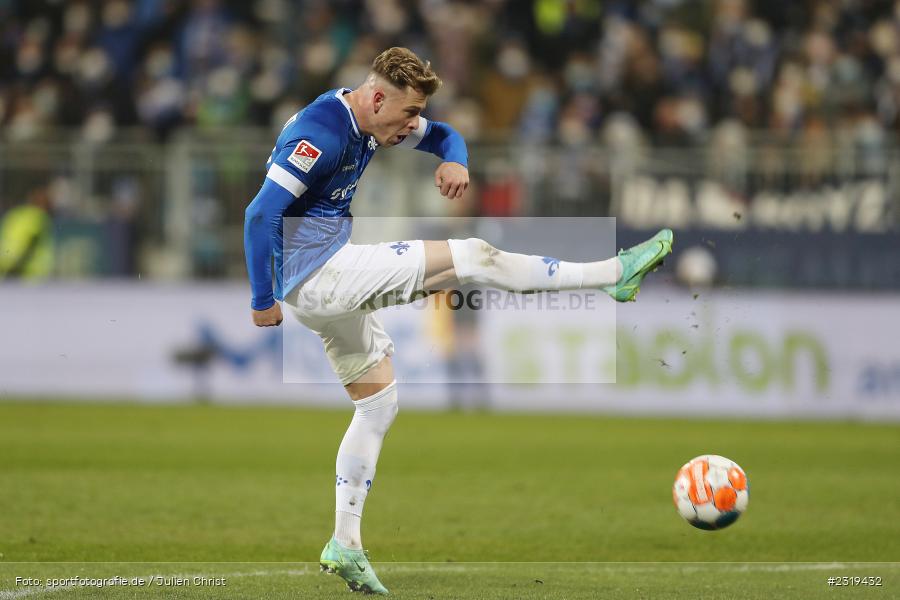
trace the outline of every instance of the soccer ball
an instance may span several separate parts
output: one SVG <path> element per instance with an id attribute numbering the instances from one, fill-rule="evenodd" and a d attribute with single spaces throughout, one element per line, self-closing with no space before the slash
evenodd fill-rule
<path id="1" fill-rule="evenodd" d="M 734 523 L 746 509 L 749 498 L 749 485 L 746 475 L 739 465 L 724 457 L 716 455 L 703 455 L 693 459 L 680 468 L 676 476 L 673 488 L 673 500 L 680 515 L 695 527 L 706 530 L 722 529 Z"/>

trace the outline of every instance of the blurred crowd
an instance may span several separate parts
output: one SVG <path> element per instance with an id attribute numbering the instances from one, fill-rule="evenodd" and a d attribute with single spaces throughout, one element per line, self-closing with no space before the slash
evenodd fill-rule
<path id="1" fill-rule="evenodd" d="M 104 142 L 123 128 L 140 126 L 162 138 L 177 126 L 217 127 L 246 125 L 279 127 L 290 114 L 328 88 L 360 84 L 374 55 L 389 45 L 406 45 L 433 61 L 446 86 L 433 100 L 429 113 L 453 123 L 473 140 L 510 136 L 575 144 L 598 140 L 610 143 L 634 140 L 677 146 L 719 137 L 736 144 L 759 128 L 810 140 L 813 147 L 832 131 L 842 131 L 864 144 L 878 144 L 900 126 L 900 2 L 873 0 L 331 0 L 0 0 L 0 122 L 7 140 L 35 139 L 54 125 L 76 128 L 86 139 Z"/>
<path id="2" fill-rule="evenodd" d="M 749 205 L 758 192 L 854 198 L 856 186 L 836 191 L 839 184 L 873 178 L 868 189 L 895 200 L 885 176 L 898 159 L 896 135 L 900 122 L 900 0 L 77 0 L 0 0 L 0 151 L 13 149 L 0 164 L 0 277 L 102 274 L 243 275 L 242 210 L 260 182 L 259 160 L 286 119 L 328 88 L 359 85 L 377 53 L 392 45 L 406 45 L 433 62 L 445 85 L 429 103 L 426 115 L 453 123 L 473 145 L 472 186 L 464 202 L 429 209 L 391 193 L 392 211 L 473 216 L 616 214 L 615 202 L 623 199 L 622 181 L 641 172 L 682 187 L 716 181 L 730 200 Z M 668 195 L 645 177 L 628 189 L 652 203 Z M 388 189 L 389 171 L 371 170 L 369 189 Z M 172 142 L 129 144 L 133 137 Z M 193 128 L 191 136 L 172 136 L 181 127 Z"/>

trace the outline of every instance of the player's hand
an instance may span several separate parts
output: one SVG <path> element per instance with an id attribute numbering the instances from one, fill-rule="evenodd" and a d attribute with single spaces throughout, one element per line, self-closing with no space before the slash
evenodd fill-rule
<path id="1" fill-rule="evenodd" d="M 277 326 L 281 324 L 283 320 L 282 312 L 280 304 L 277 302 L 270 307 L 264 310 L 252 310 L 252 316 L 254 324 L 259 327 L 266 327 Z"/>
<path id="2" fill-rule="evenodd" d="M 440 194 L 450 199 L 457 198 L 461 198 L 469 185 L 469 176 L 467 168 L 460 164 L 455 162 L 443 162 L 437 169 L 435 173 L 435 186 L 440 188 Z"/>

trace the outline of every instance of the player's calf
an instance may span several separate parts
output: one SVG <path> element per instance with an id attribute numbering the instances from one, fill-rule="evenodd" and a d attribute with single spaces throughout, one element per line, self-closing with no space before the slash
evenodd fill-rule
<path id="1" fill-rule="evenodd" d="M 505 252 L 478 238 L 469 238 L 464 240 L 450 239 L 449 243 L 457 278 L 462 284 L 474 283 L 514 292 L 588 289 L 594 289 L 615 284 L 622 273 L 620 261 L 616 258 L 601 261 L 582 263 L 564 261 L 551 257 Z"/>

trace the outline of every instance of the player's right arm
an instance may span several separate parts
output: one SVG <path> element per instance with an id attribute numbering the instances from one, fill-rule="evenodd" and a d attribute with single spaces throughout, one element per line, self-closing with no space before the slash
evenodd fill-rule
<path id="1" fill-rule="evenodd" d="M 251 307 L 254 324 L 258 326 L 278 326 L 282 320 L 280 305 L 275 302 L 272 285 L 272 277 L 271 262 L 275 237 L 274 233 L 280 225 L 284 212 L 296 199 L 292 193 L 267 176 L 262 187 L 245 211 L 244 234 L 245 256 L 252 294 Z"/>

